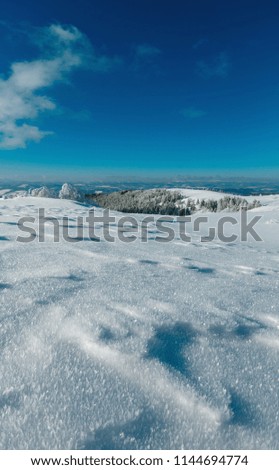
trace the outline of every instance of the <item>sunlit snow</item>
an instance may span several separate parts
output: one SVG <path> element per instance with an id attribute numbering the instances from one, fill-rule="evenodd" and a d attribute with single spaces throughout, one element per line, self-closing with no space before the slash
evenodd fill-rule
<path id="1" fill-rule="evenodd" d="M 278 449 L 279 421 L 278 395 L 279 333 L 279 196 L 263 196 L 260 201 L 265 205 L 252 211 L 250 215 L 263 215 L 257 227 L 263 241 L 223 243 L 217 240 L 201 244 L 199 234 L 192 231 L 192 243 L 184 243 L 177 235 L 171 243 L 160 243 L 154 240 L 158 231 L 154 223 L 149 225 L 147 243 L 139 239 L 133 243 L 92 241 L 87 237 L 77 243 L 53 242 L 53 224 L 46 225 L 46 241 L 40 244 L 37 237 L 32 243 L 19 243 L 16 238 L 20 233 L 16 223 L 21 216 L 37 217 L 38 207 L 44 207 L 48 215 L 58 218 L 69 216 L 72 236 L 76 234 L 77 216 L 86 217 L 89 207 L 67 200 L 28 197 L 0 200 L 0 246 L 1 268 L 0 276 L 1 314 L 0 413 L 1 417 L 0 444 L 2 449 L 243 449 Z M 210 222 L 214 225 L 221 214 L 209 214 Z M 116 225 L 111 225 L 111 233 L 116 234 Z M 140 222 L 144 215 L 133 215 Z"/>

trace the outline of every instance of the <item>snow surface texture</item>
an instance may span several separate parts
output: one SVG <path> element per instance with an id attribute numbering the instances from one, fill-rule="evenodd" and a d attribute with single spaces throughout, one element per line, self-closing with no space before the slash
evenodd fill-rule
<path id="1" fill-rule="evenodd" d="M 237 242 L 225 244 L 217 240 L 209 243 L 200 243 L 198 234 L 194 233 L 192 243 L 186 243 L 177 238 L 169 244 L 155 242 L 156 226 L 150 223 L 147 242 L 122 243 L 94 242 L 87 238 L 77 243 L 53 242 L 53 226 L 49 223 L 45 242 L 18 243 L 18 218 L 24 215 L 36 217 L 38 208 L 43 206 L 48 214 L 61 220 L 64 215 L 70 217 L 72 236 L 76 234 L 77 216 L 86 217 L 89 208 L 68 200 L 25 198 L 0 200 L 0 251 L 1 263 L 0 282 L 1 308 L 0 419 L 0 448 L 8 449 L 278 449 L 279 424 L 278 405 L 279 309 L 278 295 L 279 273 L 279 197 L 273 196 L 265 199 L 265 206 L 254 210 L 250 214 L 264 214 L 258 229 L 264 242 Z M 211 222 L 215 224 L 220 214 L 210 214 Z M 117 227 L 111 226 L 112 235 Z"/>

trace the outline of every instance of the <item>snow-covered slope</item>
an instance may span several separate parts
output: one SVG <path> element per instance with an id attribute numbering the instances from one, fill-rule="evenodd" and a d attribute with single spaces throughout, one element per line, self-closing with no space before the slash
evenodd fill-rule
<path id="1" fill-rule="evenodd" d="M 191 198 L 196 201 L 201 199 L 207 200 L 211 199 L 217 201 L 227 196 L 233 197 L 239 195 L 236 194 L 220 192 L 208 190 L 188 189 L 174 188 L 170 191 L 178 191 L 187 198 Z M 264 206 L 268 206 L 270 211 L 272 207 L 277 210 L 279 207 L 279 194 L 271 194 L 273 195 L 247 196 L 239 196 L 245 199 L 251 204 L 255 199 L 260 202 Z"/>
<path id="2" fill-rule="evenodd" d="M 156 243 L 157 227 L 151 223 L 148 232 L 148 242 L 136 241 L 132 243 L 92 241 L 87 237 L 77 243 L 53 242 L 53 228 L 51 223 L 46 225 L 46 242 L 18 243 L 15 238 L 21 234 L 16 224 L 21 216 L 37 217 L 38 207 L 45 207 L 47 214 L 62 220 L 63 216 L 69 216 L 72 234 L 76 234 L 77 218 L 88 216 L 88 207 L 66 200 L 23 198 L 0 200 L 0 293 L 1 297 L 0 430 L 0 444 L 3 449 L 152 449 L 169 448 L 278 449 L 279 419 L 278 403 L 279 309 L 278 295 L 279 279 L 279 200 L 277 195 L 265 200 L 267 205 L 250 212 L 264 215 L 257 226 L 263 241 L 223 243 L 217 240 L 201 244 L 199 235 L 190 228 L 192 243 L 184 243 L 177 235 L 171 243 Z M 214 226 L 221 214 L 210 214 L 210 223 Z M 139 222 L 145 216 L 134 216 Z M 115 224 L 110 233 L 116 232 Z"/>

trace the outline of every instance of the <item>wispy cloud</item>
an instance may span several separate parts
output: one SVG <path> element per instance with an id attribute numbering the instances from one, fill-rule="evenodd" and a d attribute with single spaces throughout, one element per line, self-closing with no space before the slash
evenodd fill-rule
<path id="1" fill-rule="evenodd" d="M 97 72 L 105 72 L 103 73 L 109 72 L 123 64 L 123 61 L 121 57 L 117 56 L 115 56 L 111 57 L 103 55 L 99 56 L 95 54 L 92 56 L 90 68 L 94 71 Z"/>
<path id="2" fill-rule="evenodd" d="M 194 49 L 198 49 L 204 46 L 209 42 L 207 38 L 202 38 L 200 39 L 193 44 L 192 48 Z"/>
<path id="3" fill-rule="evenodd" d="M 205 60 L 201 60 L 197 62 L 197 70 L 198 74 L 204 78 L 208 79 L 214 77 L 227 77 L 231 66 L 230 62 L 226 53 L 223 52 L 211 59 L 206 61 Z"/>
<path id="4" fill-rule="evenodd" d="M 143 43 L 145 44 L 140 44 L 134 47 L 133 48 L 133 53 L 132 66 L 133 70 L 137 72 L 139 71 L 141 72 L 148 69 L 148 73 L 158 73 L 158 64 L 157 60 L 163 52 L 157 47 L 149 44 Z"/>
<path id="5" fill-rule="evenodd" d="M 204 111 L 195 107 L 191 106 L 191 107 L 184 108 L 181 112 L 181 113 L 185 118 L 190 119 L 195 119 L 200 118 L 208 114 Z"/>
<path id="6" fill-rule="evenodd" d="M 145 59 L 145 58 L 149 58 L 157 56 L 161 54 L 162 53 L 160 49 L 154 46 L 147 44 L 140 44 L 135 47 L 135 53 L 137 57 Z"/>
<path id="7" fill-rule="evenodd" d="M 57 105 L 50 97 L 45 95 L 46 89 L 50 88 L 58 82 L 67 82 L 71 73 L 76 69 L 84 67 L 100 72 L 106 72 L 116 65 L 118 59 L 96 55 L 87 37 L 74 26 L 63 26 L 59 24 L 53 24 L 49 27 L 37 29 L 33 37 L 36 41 L 37 46 L 43 51 L 37 60 L 16 62 L 12 64 L 8 78 L 4 79 L 0 78 L 0 149 L 8 149 L 25 148 L 29 141 L 37 142 L 53 132 L 40 130 L 33 122 L 42 112 L 55 110 Z"/>

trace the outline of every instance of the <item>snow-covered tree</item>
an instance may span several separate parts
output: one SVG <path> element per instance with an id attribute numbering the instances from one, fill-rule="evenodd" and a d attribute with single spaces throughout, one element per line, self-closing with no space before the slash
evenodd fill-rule
<path id="1" fill-rule="evenodd" d="M 44 186 L 38 188 L 36 188 L 30 191 L 30 195 L 33 197 L 53 198 L 57 197 L 57 194 L 52 190 Z"/>
<path id="2" fill-rule="evenodd" d="M 81 196 L 79 192 L 73 185 L 68 183 L 64 183 L 59 193 L 59 198 L 61 199 L 80 200 L 81 198 Z"/>
<path id="3" fill-rule="evenodd" d="M 157 189 L 155 190 L 138 190 L 132 191 L 128 190 L 109 193 L 103 193 L 99 194 L 87 195 L 88 200 L 92 200 L 102 207 L 123 212 L 175 215 L 190 215 L 200 210 L 206 212 L 217 212 L 225 210 L 233 212 L 238 211 L 243 207 L 251 209 L 260 205 L 259 200 L 249 204 L 246 199 L 236 196 L 225 196 L 219 200 L 209 199 L 201 199 L 199 203 L 192 198 L 183 196 L 179 191 L 171 191 L 164 189 Z"/>

